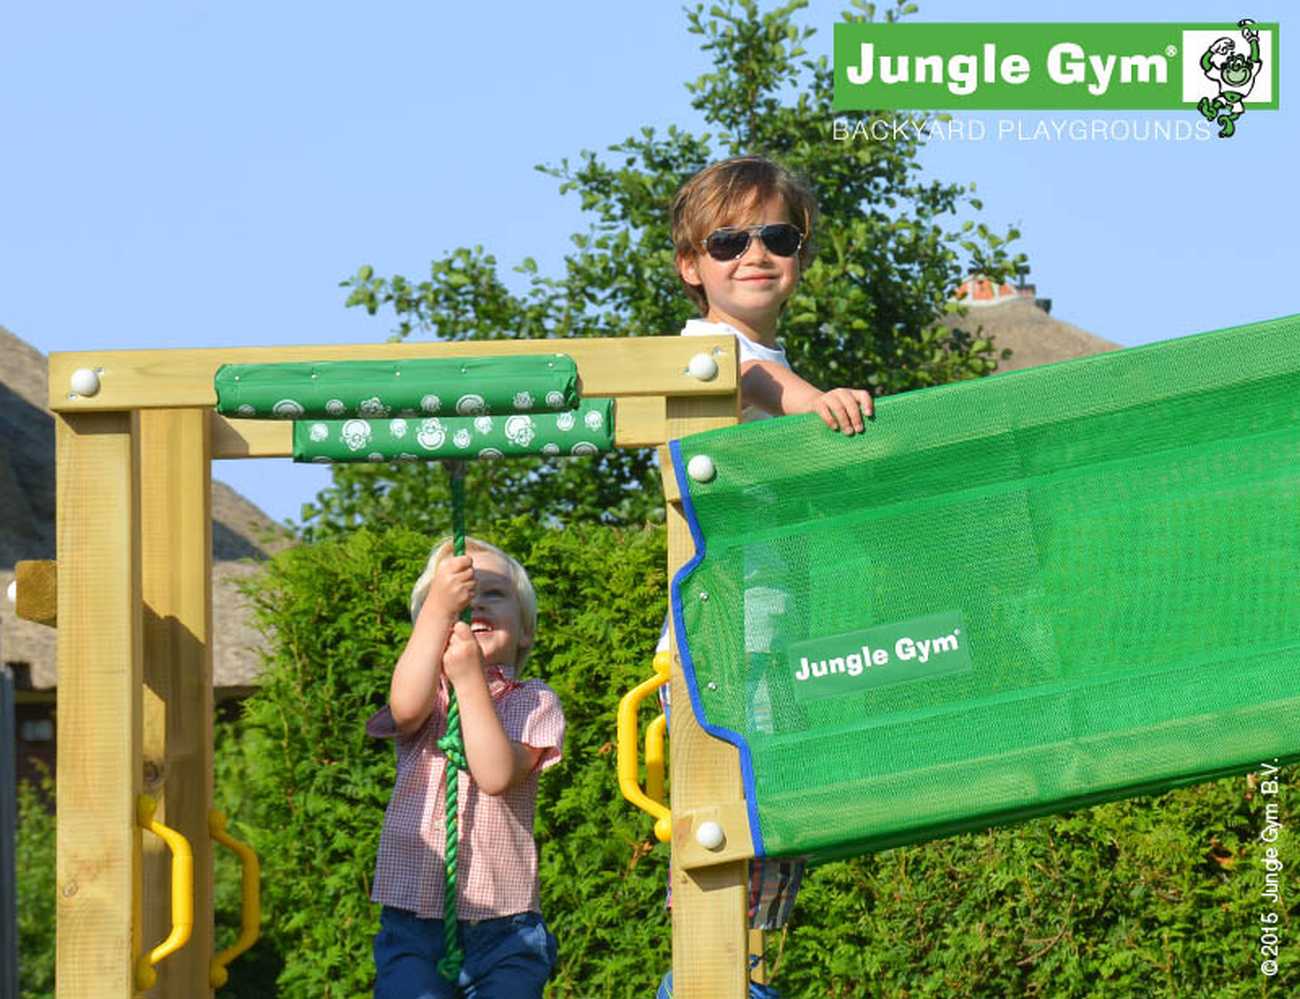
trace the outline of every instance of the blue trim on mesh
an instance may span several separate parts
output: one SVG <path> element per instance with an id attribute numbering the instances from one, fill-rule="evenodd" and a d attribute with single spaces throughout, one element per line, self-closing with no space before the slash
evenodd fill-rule
<path id="1" fill-rule="evenodd" d="M 683 617 L 681 589 L 686 577 L 705 558 L 706 542 L 697 519 L 690 493 L 690 483 L 681 454 L 680 440 L 674 439 L 668 443 L 681 498 L 683 513 L 687 521 L 695 547 L 695 555 L 680 568 L 674 576 L 671 587 L 671 608 L 684 677 L 695 717 L 707 733 L 734 745 L 738 749 L 742 771 L 743 791 L 748 814 L 752 841 L 756 857 L 765 857 L 765 852 L 757 808 L 755 782 L 751 755 L 747 742 L 743 736 L 731 730 L 709 724 L 705 719 Z"/>

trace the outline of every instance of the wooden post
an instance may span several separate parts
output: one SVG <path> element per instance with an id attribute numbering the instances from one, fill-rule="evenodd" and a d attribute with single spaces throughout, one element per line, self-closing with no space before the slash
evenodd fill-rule
<path id="1" fill-rule="evenodd" d="M 138 527 L 138 444 L 128 412 L 56 414 L 57 523 L 59 628 L 57 642 L 58 680 L 57 878 L 58 906 L 56 974 L 59 999 L 128 999 L 134 994 L 132 962 L 140 943 L 133 902 L 138 883 L 141 838 L 136 824 L 136 802 L 140 792 L 141 634 L 140 553 Z"/>
<path id="2" fill-rule="evenodd" d="M 158 983 L 147 995 L 172 999 L 195 999 L 210 995 L 209 965 L 213 952 L 212 852 L 207 817 L 212 803 L 213 715 L 211 640 L 211 441 L 209 412 L 202 409 L 142 410 L 140 414 L 143 643 L 142 776 L 144 790 L 160 802 L 156 818 L 185 836 L 193 851 L 195 924 L 189 943 L 157 965 Z M 146 832 L 143 842 L 143 938 L 147 948 L 167 937 L 171 927 L 170 854 L 162 840 Z"/>
<path id="3" fill-rule="evenodd" d="M 741 860 L 687 871 L 676 861 L 678 817 L 688 810 L 742 799 L 742 782 L 737 749 L 706 734 L 694 718 L 673 638 L 674 666 L 671 684 L 671 806 L 674 817 L 674 860 L 672 872 L 672 916 L 674 995 L 680 999 L 744 999 L 748 990 L 747 861 Z M 666 411 L 668 439 L 736 423 L 737 396 L 724 397 L 669 398 Z M 688 526 L 677 503 L 667 504 L 669 580 L 695 552 Z M 668 480 L 673 471 L 665 465 L 662 476 Z"/>

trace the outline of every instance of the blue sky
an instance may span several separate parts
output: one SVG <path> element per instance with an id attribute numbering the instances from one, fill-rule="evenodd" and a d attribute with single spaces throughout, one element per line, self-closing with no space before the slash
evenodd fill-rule
<path id="1" fill-rule="evenodd" d="M 382 274 L 422 275 L 430 260 L 460 245 L 482 244 L 508 268 L 528 255 L 552 271 L 584 223 L 578 205 L 532 166 L 615 143 L 643 125 L 701 128 L 683 83 L 710 68 L 678 4 L 626 5 L 583 1 L 555 5 L 311 4 L 12 4 L 0 20 L 0 323 L 41 350 L 370 342 L 386 338 L 392 319 L 345 308 L 338 282 L 366 262 Z M 1126 346 L 1300 311 L 1293 235 L 1300 230 L 1300 201 L 1293 178 L 1300 151 L 1300 112 L 1290 109 L 1287 88 L 1297 61 L 1282 46 L 1280 111 L 1249 113 L 1233 141 L 1185 142 L 998 141 L 933 143 L 921 156 L 926 170 L 943 179 L 976 182 L 990 226 L 1018 225 L 1040 294 L 1053 298 L 1055 315 Z M 1249 9 L 1205 3 L 922 0 L 918 20 L 1283 21 L 1286 5 L 1276 1 Z M 277 518 L 290 517 L 329 480 L 324 470 L 276 461 L 218 463 L 215 472 Z M 800 15 L 826 52 L 842 4 L 815 1 Z"/>

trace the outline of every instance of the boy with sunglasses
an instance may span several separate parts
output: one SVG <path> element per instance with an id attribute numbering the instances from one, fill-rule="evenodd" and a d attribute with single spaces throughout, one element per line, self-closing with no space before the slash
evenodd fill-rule
<path id="1" fill-rule="evenodd" d="M 867 389 L 841 387 L 822 392 L 795 373 L 775 339 L 779 317 L 813 251 L 811 237 L 817 209 L 812 195 L 789 171 L 764 157 L 748 156 L 717 162 L 691 177 L 677 193 L 672 206 L 672 227 L 677 269 L 688 295 L 703 317 L 687 322 L 682 335 L 735 334 L 740 352 L 743 420 L 815 411 L 830 428 L 850 435 L 864 430 L 863 417 L 873 417 L 872 397 Z"/>
<path id="2" fill-rule="evenodd" d="M 672 203 L 671 217 L 677 269 L 685 290 L 702 317 L 687 321 L 682 336 L 732 334 L 738 342 L 741 380 L 742 421 L 815 411 L 830 429 L 851 435 L 864 430 L 864 418 L 874 417 L 872 397 L 867 389 L 840 387 L 824 392 L 794 373 L 775 337 L 779 318 L 812 254 L 811 236 L 817 212 L 814 197 L 788 170 L 763 157 L 745 156 L 714 163 L 687 180 Z M 803 862 L 765 859 L 751 862 L 749 884 L 750 927 L 762 930 L 778 929 L 787 922 L 803 876 Z M 763 583 L 764 562 L 778 555 L 755 547 L 747 554 L 745 601 L 746 652 L 752 654 L 769 653 L 773 634 L 789 595 Z M 764 687 L 751 692 L 756 725 L 770 707 Z M 750 999 L 770 999 L 778 994 L 769 986 L 750 983 Z M 672 997 L 671 971 L 661 981 L 657 999 Z M 657 651 L 669 649 L 667 621 Z M 666 686 L 660 694 L 665 713 L 669 710 Z"/>

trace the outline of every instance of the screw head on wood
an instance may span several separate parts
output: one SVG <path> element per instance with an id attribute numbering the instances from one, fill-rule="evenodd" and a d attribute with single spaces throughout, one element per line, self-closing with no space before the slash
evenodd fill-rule
<path id="1" fill-rule="evenodd" d="M 715 850 L 722 846 L 725 839 L 723 829 L 719 823 L 712 821 L 704 821 L 698 827 L 695 834 L 696 842 L 702 847 L 708 850 Z"/>
<path id="2" fill-rule="evenodd" d="M 716 377 L 719 369 L 717 363 L 709 354 L 702 352 L 693 356 L 688 363 L 688 371 L 691 376 L 701 381 L 710 381 Z"/>
<path id="3" fill-rule="evenodd" d="M 97 394 L 100 388 L 100 380 L 96 372 L 88 368 L 79 368 L 74 371 L 70 378 L 70 389 L 74 394 L 85 397 L 92 397 Z"/>

